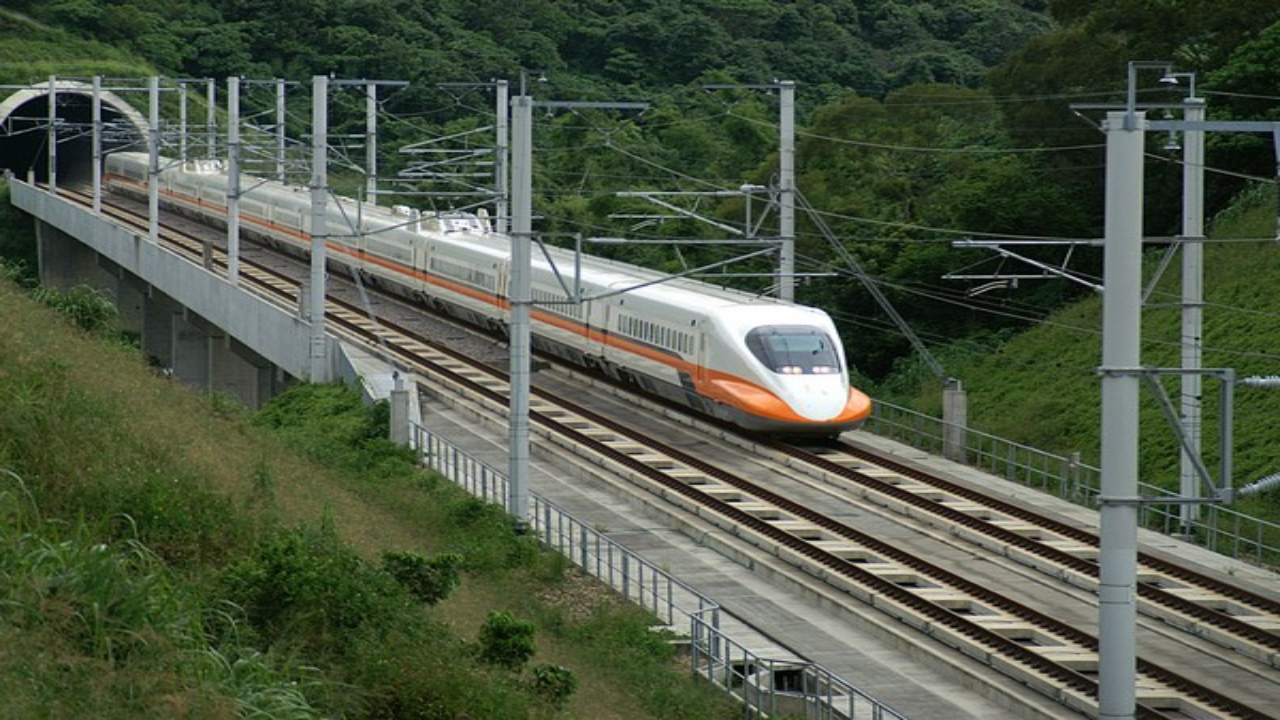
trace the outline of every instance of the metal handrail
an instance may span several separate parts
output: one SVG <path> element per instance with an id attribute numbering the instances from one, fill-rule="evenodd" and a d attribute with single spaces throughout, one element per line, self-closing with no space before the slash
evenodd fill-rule
<path id="1" fill-rule="evenodd" d="M 817 720 L 905 720 L 905 716 L 818 664 L 760 657 L 720 630 L 720 608 L 714 601 L 535 493 L 530 493 L 531 530 L 544 545 L 558 551 L 585 572 L 602 581 L 651 613 L 670 630 L 688 641 L 692 671 L 733 695 L 760 717 L 800 717 Z M 419 454 L 420 464 L 452 481 L 478 499 L 507 508 L 507 476 L 415 422 L 412 426 L 411 443 Z"/>
<path id="2" fill-rule="evenodd" d="M 1217 505 L 1205 504 L 1201 517 L 1186 526 L 1177 504 L 1159 504 L 1158 499 L 1177 499 L 1178 494 L 1149 483 L 1139 482 L 1139 492 L 1155 500 L 1141 505 L 1140 517 L 1143 527 L 1168 534 L 1236 559 L 1266 566 L 1280 565 L 1280 524 Z M 1079 453 L 1062 456 L 969 428 L 965 434 L 962 463 L 1001 478 L 1044 491 L 1083 506 L 1096 507 L 1101 480 L 1101 469 L 1081 462 Z M 863 429 L 934 454 L 943 454 L 945 425 L 941 419 L 894 404 L 877 401 Z"/>

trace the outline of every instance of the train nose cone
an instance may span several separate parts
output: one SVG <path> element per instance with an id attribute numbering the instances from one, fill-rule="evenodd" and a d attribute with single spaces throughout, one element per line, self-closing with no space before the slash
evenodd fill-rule
<path id="1" fill-rule="evenodd" d="M 847 393 L 838 382 L 823 381 L 813 378 L 806 378 L 797 382 L 792 389 L 790 403 L 795 412 L 805 418 L 817 421 L 827 420 L 838 416 L 843 409 L 847 399 Z"/>

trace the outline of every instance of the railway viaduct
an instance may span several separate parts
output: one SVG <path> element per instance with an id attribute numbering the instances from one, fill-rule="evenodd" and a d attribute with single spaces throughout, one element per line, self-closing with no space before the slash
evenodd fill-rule
<path id="1" fill-rule="evenodd" d="M 12 204 L 35 217 L 39 274 L 42 284 L 63 291 L 78 285 L 90 286 L 107 296 L 118 307 L 124 331 L 138 334 L 143 351 L 163 371 L 196 388 L 234 395 L 250 407 L 257 407 L 296 379 L 328 381 L 340 377 L 361 384 L 370 397 L 387 397 L 392 386 L 391 369 L 355 347 L 327 336 L 323 377 L 313 378 L 310 366 L 310 323 L 298 309 L 283 307 L 230 282 L 217 268 L 211 271 L 148 239 L 147 231 L 130 230 L 70 198 L 69 188 L 91 189 L 92 183 L 95 93 L 100 107 L 101 153 L 127 149 L 145 151 L 150 128 L 147 119 L 118 94 L 81 82 L 58 81 L 14 89 L 0 103 L 0 166 L 8 176 Z"/>

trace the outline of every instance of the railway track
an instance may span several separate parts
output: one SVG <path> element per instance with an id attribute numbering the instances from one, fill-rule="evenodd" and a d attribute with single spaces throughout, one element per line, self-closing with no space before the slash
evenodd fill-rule
<path id="1" fill-rule="evenodd" d="M 536 390 L 530 416 L 542 438 L 593 458 L 676 504 L 834 588 L 1080 712 L 1096 714 L 1096 639 L 1077 628 L 791 499 L 748 478 L 727 471 L 582 406 Z M 968 488 L 848 446 L 818 451 L 766 443 L 793 471 L 824 480 L 841 479 L 915 514 L 930 512 L 934 522 L 967 529 L 981 546 L 1000 545 L 1003 554 L 1085 588 L 1096 573 L 1096 538 L 1074 527 L 989 498 Z M 1265 626 L 1277 616 L 1275 601 L 1154 558 L 1144 557 L 1143 603 L 1160 609 L 1161 619 L 1239 651 L 1256 661 L 1276 668 L 1276 633 Z M 328 313 L 335 326 L 433 377 L 432 384 L 484 399 L 496 415 L 506 413 L 506 385 L 501 373 L 382 319 L 371 319 L 360 307 L 330 299 Z M 1268 717 L 1267 712 L 1143 659 L 1139 659 L 1141 717 Z M 298 280 L 242 257 L 242 280 L 285 305 L 298 303 Z M 162 239 L 199 263 L 205 245 L 166 228 Z M 1173 589 L 1174 582 L 1208 598 L 1197 604 Z M 1247 608 L 1247 619 L 1221 608 Z M 1015 528 L 998 518 L 1013 518 L 1022 525 Z M 224 257 L 215 252 L 214 263 L 225 268 Z"/>
<path id="2" fill-rule="evenodd" d="M 1094 591 L 1097 586 L 1099 537 L 1095 533 L 1061 521 L 1044 513 L 994 497 L 933 473 L 900 463 L 847 443 L 817 451 L 779 443 L 763 441 L 773 451 L 791 459 L 790 465 L 813 476 L 828 479 L 839 478 L 856 485 L 863 494 L 875 494 L 879 504 L 896 506 L 897 511 L 921 517 L 975 543 L 997 550 L 1053 577 Z M 1280 668 L 1280 600 L 1145 553 L 1139 553 L 1139 595 L 1144 613 L 1241 653 L 1272 668 Z"/>

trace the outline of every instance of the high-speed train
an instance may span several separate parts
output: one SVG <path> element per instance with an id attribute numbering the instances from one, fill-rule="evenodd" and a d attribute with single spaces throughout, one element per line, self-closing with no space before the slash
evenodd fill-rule
<path id="1" fill-rule="evenodd" d="M 538 350 L 584 366 L 751 431 L 781 435 L 832 436 L 859 425 L 871 412 L 871 399 L 850 384 L 843 348 L 831 319 L 824 311 L 686 279 L 669 279 L 655 271 L 584 255 L 577 269 L 573 253 L 548 246 L 545 253 L 533 252 L 531 342 Z M 468 213 L 424 214 L 403 206 L 387 208 L 344 199 L 326 202 L 329 263 L 342 272 L 360 271 L 379 285 L 419 299 L 462 320 L 501 331 L 509 320 L 510 237 L 490 230 L 486 218 Z M 303 253 L 310 247 L 311 202 L 309 190 L 244 176 L 239 217 L 243 233 Z M 165 207 L 226 222 L 228 176 L 218 162 L 202 161 L 179 163 L 163 159 L 158 189 Z M 107 157 L 103 178 L 109 187 L 137 196 L 146 193 L 148 156 L 120 151 Z M 581 302 L 569 302 L 575 276 L 579 276 Z"/>

